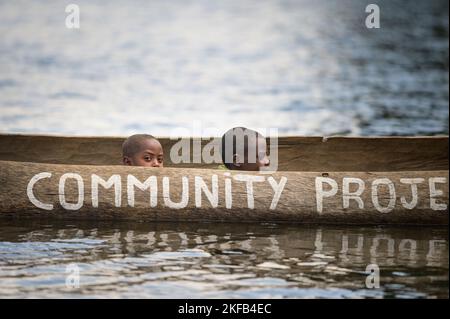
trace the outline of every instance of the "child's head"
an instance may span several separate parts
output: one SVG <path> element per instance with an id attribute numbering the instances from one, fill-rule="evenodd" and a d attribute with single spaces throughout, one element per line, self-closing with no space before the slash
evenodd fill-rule
<path id="1" fill-rule="evenodd" d="M 133 135 L 126 139 L 122 146 L 123 164 L 125 165 L 136 166 L 159 167 L 163 167 L 163 150 L 161 145 L 157 139 L 150 135 L 144 134 L 137 134 Z"/>
<path id="2" fill-rule="evenodd" d="M 233 170 L 237 170 L 258 171 L 261 167 L 268 166 L 270 163 L 267 154 L 267 146 L 265 138 L 258 132 L 242 127 L 236 127 L 227 131 L 222 137 L 222 161 L 227 168 Z"/>

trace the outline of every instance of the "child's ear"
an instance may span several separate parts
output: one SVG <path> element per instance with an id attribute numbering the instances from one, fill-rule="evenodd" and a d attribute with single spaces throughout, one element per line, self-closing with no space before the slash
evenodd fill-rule
<path id="1" fill-rule="evenodd" d="M 237 167 L 240 167 L 242 163 L 242 162 L 239 155 L 238 154 L 234 154 L 233 157 L 233 165 Z"/>
<path id="2" fill-rule="evenodd" d="M 131 162 L 130 158 L 126 156 L 124 156 L 123 159 L 123 164 L 126 165 L 130 166 L 132 165 Z"/>

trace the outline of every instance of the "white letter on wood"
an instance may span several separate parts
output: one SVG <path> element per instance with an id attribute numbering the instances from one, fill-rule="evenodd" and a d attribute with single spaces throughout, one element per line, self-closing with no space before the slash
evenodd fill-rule
<path id="1" fill-rule="evenodd" d="M 274 191 L 274 195 L 271 203 L 270 208 L 272 210 L 276 209 L 278 203 L 281 196 L 281 194 L 285 186 L 287 181 L 287 180 L 286 176 L 281 178 L 279 183 L 277 183 L 275 179 L 271 176 L 268 179 L 269 182 Z"/>
<path id="2" fill-rule="evenodd" d="M 27 186 L 27 195 L 31 203 L 35 205 L 37 207 L 46 210 L 52 210 L 54 205 L 50 204 L 46 204 L 38 200 L 34 195 L 33 190 L 35 183 L 41 179 L 45 178 L 49 178 L 53 175 L 52 174 L 47 172 L 44 172 L 37 174 L 32 177 Z"/>
<path id="3" fill-rule="evenodd" d="M 115 194 L 115 207 L 121 207 L 121 176 L 117 174 L 113 175 L 106 181 L 97 175 L 92 173 L 91 178 L 92 205 L 94 207 L 98 207 L 99 203 L 98 196 L 98 186 L 99 184 L 106 189 L 108 189 L 114 186 Z"/>
<path id="4" fill-rule="evenodd" d="M 181 201 L 178 203 L 173 202 L 170 198 L 170 182 L 169 177 L 163 177 L 163 196 L 165 205 L 170 208 L 176 209 L 180 209 L 185 207 L 188 205 L 189 195 L 189 189 L 188 178 L 184 176 L 182 178 L 182 190 Z"/>
<path id="5" fill-rule="evenodd" d="M 130 174 L 127 178 L 127 191 L 128 205 L 133 208 L 135 204 L 135 194 L 134 187 L 136 187 L 143 191 L 144 191 L 150 188 L 150 207 L 157 207 L 157 180 L 156 176 L 151 176 L 143 183 L 139 181 L 136 177 Z"/>
<path id="6" fill-rule="evenodd" d="M 380 178 L 382 179 L 377 179 L 373 181 L 372 186 L 372 201 L 374 206 L 379 212 L 384 213 L 388 213 L 391 211 L 395 208 L 396 196 L 395 187 L 392 181 L 387 178 Z M 383 184 L 387 185 L 389 189 L 389 202 L 387 207 L 383 207 L 379 204 L 378 191 L 378 186 Z"/>
<path id="7" fill-rule="evenodd" d="M 218 177 L 217 175 L 213 175 L 211 176 L 212 182 L 212 191 L 210 192 L 207 186 L 202 177 L 198 176 L 195 176 L 195 201 L 196 207 L 200 208 L 202 205 L 202 191 L 203 191 L 210 202 L 212 207 L 215 208 L 218 206 Z"/>
<path id="8" fill-rule="evenodd" d="M 59 183 L 59 200 L 62 207 L 67 210 L 76 210 L 80 209 L 83 205 L 84 197 L 84 183 L 82 178 L 79 174 L 71 173 L 66 173 L 61 176 Z M 77 181 L 78 189 L 78 199 L 77 203 L 73 204 L 74 203 L 67 203 L 65 197 L 65 183 L 67 178 L 72 178 L 76 180 Z"/>
<path id="9" fill-rule="evenodd" d="M 447 204 L 438 204 L 435 198 L 443 195 L 443 191 L 441 190 L 436 190 L 436 183 L 447 183 L 447 179 L 444 177 L 436 177 L 432 178 L 429 178 L 430 201 L 430 207 L 434 210 L 446 210 L 447 208 Z"/>
<path id="10" fill-rule="evenodd" d="M 315 181 L 316 195 L 316 200 L 317 210 L 319 214 L 322 213 L 323 209 L 323 198 L 327 197 L 331 197 L 337 194 L 338 188 L 337 182 L 333 179 L 325 177 L 316 177 Z M 331 190 L 327 191 L 323 191 L 323 183 L 326 183 L 331 186 Z"/>
<path id="11" fill-rule="evenodd" d="M 402 195 L 400 199 L 403 207 L 407 209 L 411 209 L 415 208 L 418 202 L 418 189 L 417 184 L 424 182 L 424 178 L 401 178 L 400 181 L 401 183 L 411 185 L 411 191 L 412 197 L 410 202 L 409 203 L 407 202 L 405 197 L 403 196 Z"/>
<path id="12" fill-rule="evenodd" d="M 226 172 L 225 174 L 224 172 L 225 188 L 225 202 L 227 210 L 232 208 L 232 182 L 231 178 L 228 178 L 232 175 L 230 173 Z"/>
<path id="13" fill-rule="evenodd" d="M 363 192 L 365 189 L 365 184 L 363 180 L 359 178 L 350 178 L 344 177 L 343 180 L 343 208 L 349 208 L 350 203 L 349 205 L 350 199 L 351 199 L 355 200 L 358 204 L 359 209 L 363 209 L 364 207 L 364 203 L 361 197 L 360 197 Z M 350 184 L 354 183 L 353 184 L 358 184 L 358 188 L 354 192 L 350 192 Z"/>
<path id="14" fill-rule="evenodd" d="M 234 176 L 234 179 L 238 181 L 246 182 L 247 200 L 248 208 L 250 209 L 254 209 L 254 197 L 253 186 L 253 182 L 264 182 L 266 178 L 262 176 L 246 175 L 239 174 Z"/>

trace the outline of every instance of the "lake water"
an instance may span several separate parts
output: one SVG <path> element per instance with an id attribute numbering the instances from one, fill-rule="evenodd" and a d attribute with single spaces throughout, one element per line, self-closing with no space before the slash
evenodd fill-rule
<path id="1" fill-rule="evenodd" d="M 333 0 L 321 1 L 180 1 L 75 0 L 81 11 L 81 28 L 77 30 L 65 28 L 65 1 L 0 1 L 0 132 L 47 133 L 78 135 L 125 135 L 141 132 L 162 136 L 171 134 L 175 128 L 192 126 L 194 120 L 204 128 L 213 127 L 222 132 L 233 126 L 259 128 L 276 127 L 283 135 L 425 135 L 448 134 L 449 68 L 448 0 L 420 1 L 379 0 L 382 28 L 369 30 L 364 26 L 366 1 Z M 235 297 L 252 298 L 448 298 L 448 230 L 444 228 L 400 228 L 257 224 L 108 223 L 0 220 L 0 297 L 27 298 L 34 297 L 185 298 Z M 366 266 L 376 263 L 380 270 L 380 288 L 366 288 Z M 66 286 L 66 280 L 76 268 L 79 272 L 80 288 Z"/>
<path id="2" fill-rule="evenodd" d="M 87 297 L 128 298 L 377 298 L 448 298 L 448 230 L 444 228 L 404 228 L 280 225 L 271 224 L 159 223 L 122 223 L 19 221 L 2 221 L 0 229 L 0 297 L 81 298 Z M 380 272 L 380 288 L 366 288 L 366 267 L 371 264 L 378 265 Z M 79 272 L 79 287 L 67 277 L 74 274 L 75 266 Z"/>
<path id="3" fill-rule="evenodd" d="M 177 127 L 191 128 L 194 120 L 199 121 L 203 128 L 213 127 L 222 133 L 234 125 L 258 128 L 276 127 L 282 135 L 422 135 L 448 134 L 449 76 L 448 72 L 449 30 L 447 0 L 418 1 L 380 0 L 381 29 L 365 28 L 365 6 L 371 2 L 355 0 L 307 1 L 240 1 L 183 1 L 123 1 L 75 0 L 80 9 L 80 29 L 65 28 L 65 1 L 23 1 L 0 1 L 0 131 L 86 135 L 126 135 L 143 131 L 155 135 L 168 135 Z"/>

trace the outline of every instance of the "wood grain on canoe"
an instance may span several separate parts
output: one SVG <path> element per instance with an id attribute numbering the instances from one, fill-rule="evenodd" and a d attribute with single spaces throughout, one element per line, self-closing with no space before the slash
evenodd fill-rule
<path id="1" fill-rule="evenodd" d="M 423 224 L 448 225 L 448 171 L 359 172 L 278 172 L 274 174 L 265 174 L 205 169 L 150 168 L 118 166 L 62 165 L 0 161 L 0 217 L 112 220 L 189 221 L 235 221 L 244 222 L 261 221 L 309 223 L 374 224 Z M 144 190 L 137 188 L 135 181 L 143 183 L 153 177 L 155 184 Z M 217 181 L 217 197 L 212 196 L 215 177 Z M 261 179 L 250 184 L 243 180 L 255 177 Z M 98 184 L 99 178 L 106 182 L 111 181 L 109 186 Z M 227 184 L 231 195 L 231 206 L 227 199 Z M 48 207 L 39 209 L 35 201 Z M 210 193 L 209 197 L 202 187 L 202 184 Z M 35 179 L 36 175 L 45 172 L 39 179 Z M 186 183 L 182 186 L 183 177 Z M 336 191 L 333 195 L 333 186 Z"/>
<path id="2" fill-rule="evenodd" d="M 411 171 L 448 170 L 448 135 L 439 137 L 282 137 L 278 139 L 279 149 L 278 153 L 279 170 L 286 171 L 374 171 Z M 63 164 L 96 165 L 121 165 L 121 146 L 125 137 L 74 137 L 7 134 L 0 134 L 0 160 Z M 168 138 L 159 138 L 165 152 L 165 167 L 194 168 L 217 168 L 217 164 L 195 163 L 185 163 L 173 164 L 170 159 L 170 149 L 179 140 L 172 140 Z M 202 140 L 201 145 L 206 145 L 210 140 Z"/>

